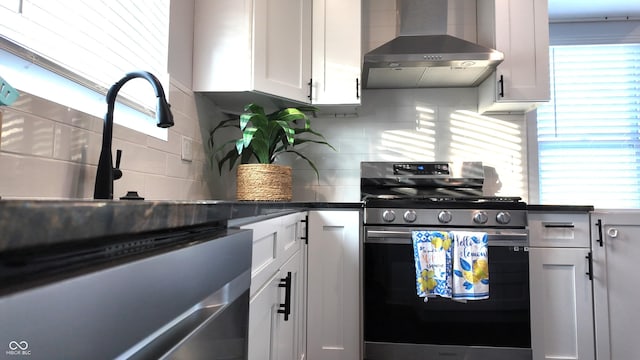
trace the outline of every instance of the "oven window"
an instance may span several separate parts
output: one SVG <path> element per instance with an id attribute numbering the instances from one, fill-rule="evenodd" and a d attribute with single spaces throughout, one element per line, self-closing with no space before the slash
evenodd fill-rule
<path id="1" fill-rule="evenodd" d="M 462 303 L 438 297 L 429 299 L 427 303 L 416 294 L 414 259 L 412 245 L 365 243 L 364 275 L 364 317 L 365 341 L 445 345 L 463 345 L 531 348 L 530 324 L 528 254 L 522 247 L 489 246 L 490 290 L 490 298 L 486 300 L 475 300 Z"/>

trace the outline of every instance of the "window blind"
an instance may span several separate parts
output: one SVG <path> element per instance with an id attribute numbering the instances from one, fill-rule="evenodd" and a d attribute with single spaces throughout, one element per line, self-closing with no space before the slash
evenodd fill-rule
<path id="1" fill-rule="evenodd" d="M 22 0 L 21 6 L 6 6 L 0 7 L 0 35 L 14 45 L 8 50 L 35 63 L 104 94 L 109 87 L 129 72 L 139 70 L 149 71 L 158 77 L 167 89 L 168 83 L 167 67 L 169 11 L 169 0 L 94 0 L 90 1 L 76 0 Z M 155 107 L 154 95 L 148 83 L 139 78 L 126 84 L 119 93 L 149 110 Z"/>
<path id="2" fill-rule="evenodd" d="M 550 48 L 551 91 L 552 97 L 550 102 L 538 108 L 538 142 L 540 202 L 550 204 L 580 204 L 593 205 L 600 208 L 640 208 L 640 45 L 636 44 L 620 45 L 556 46 Z"/>

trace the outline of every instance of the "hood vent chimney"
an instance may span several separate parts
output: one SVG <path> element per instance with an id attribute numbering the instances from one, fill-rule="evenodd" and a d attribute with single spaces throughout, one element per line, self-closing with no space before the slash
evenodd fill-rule
<path id="1" fill-rule="evenodd" d="M 363 87 L 372 89 L 379 88 L 420 88 L 475 87 L 488 77 L 503 60 L 504 56 L 501 52 L 446 34 L 447 26 L 447 0 L 397 0 L 400 18 L 399 36 L 364 55 L 363 76 Z"/>

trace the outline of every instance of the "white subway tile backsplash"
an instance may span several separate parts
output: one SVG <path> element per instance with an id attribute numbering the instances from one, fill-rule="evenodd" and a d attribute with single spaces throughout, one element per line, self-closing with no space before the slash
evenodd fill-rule
<path id="1" fill-rule="evenodd" d="M 181 155 L 175 155 L 171 154 L 167 156 L 167 173 L 169 176 L 184 179 L 194 180 L 196 177 L 196 171 L 200 171 L 198 164 L 191 161 L 187 161 L 181 160 Z"/>
<path id="2" fill-rule="evenodd" d="M 0 150 L 15 153 L 32 155 L 49 158 L 53 156 L 54 130 L 54 124 L 51 122 L 36 116 L 17 111 L 7 110 L 3 115 L 2 129 L 0 143 Z"/>
<path id="3" fill-rule="evenodd" d="M 309 192 L 316 192 L 316 201 L 359 201 L 359 170 L 361 161 L 445 161 L 450 160 L 483 161 L 486 165 L 494 167 L 508 179 L 510 186 L 504 186 L 502 195 L 526 197 L 526 176 L 521 175 L 526 167 L 526 157 L 522 145 L 526 138 L 524 131 L 524 116 L 519 115 L 497 119 L 493 117 L 483 117 L 468 111 L 476 108 L 477 89 L 396 89 L 392 90 L 364 90 L 362 106 L 357 117 L 342 119 L 328 116 L 313 119 L 313 127 L 325 135 L 338 151 L 334 153 L 310 147 L 307 153 L 316 164 L 320 173 L 320 183 L 316 180 L 315 175 L 301 159 L 288 159 L 294 168 L 294 199 L 302 201 L 310 197 Z M 484 129 L 491 129 L 489 137 Z"/>
<path id="4" fill-rule="evenodd" d="M 114 181 L 113 196 L 114 199 L 118 199 L 126 195 L 128 191 L 134 191 L 138 192 L 139 196 L 149 199 L 145 186 L 145 182 L 146 178 L 145 174 L 136 171 L 123 169 L 123 175 L 121 179 Z"/>
<path id="5" fill-rule="evenodd" d="M 87 168 L 79 164 L 8 153 L 3 153 L 0 157 L 0 166 L 3 170 L 2 180 L 0 182 L 0 195 L 3 199 L 20 198 L 72 199 L 90 197 L 93 193 L 94 178 L 87 173 Z"/>
<path id="6" fill-rule="evenodd" d="M 166 141 L 152 137 L 146 137 L 145 142 L 146 146 L 150 148 L 172 154 L 180 154 L 181 150 L 181 137 L 183 136 L 175 132 L 170 128 L 169 129 L 168 137 Z"/>
<path id="7" fill-rule="evenodd" d="M 359 167 L 354 169 L 324 169 L 320 175 L 320 180 L 319 185 L 324 186 L 360 186 L 360 171 Z"/>
<path id="8" fill-rule="evenodd" d="M 312 186 L 299 186 L 294 182 L 292 190 L 292 196 L 295 201 L 308 202 L 312 202 L 317 201 L 317 190 Z"/>
<path id="9" fill-rule="evenodd" d="M 355 202 L 360 201 L 360 190 L 359 186 L 316 186 L 312 187 L 313 192 L 315 192 L 315 201 L 330 202 Z"/>
<path id="10" fill-rule="evenodd" d="M 396 6 L 396 1 L 398 0 L 367 0 L 367 4 L 371 10 L 394 10 L 395 12 Z"/>
<path id="11" fill-rule="evenodd" d="M 20 98 L 11 107 L 3 108 L 2 130 L 0 134 L 0 166 L 3 170 L 3 176 L 0 182 L 0 195 L 4 198 L 92 198 L 96 169 L 102 141 L 103 119 L 91 116 L 22 92 Z M 204 162 L 204 150 L 201 142 L 200 123 L 196 115 L 194 97 L 184 89 L 171 86 L 171 101 L 176 126 L 169 129 L 168 141 L 162 141 L 114 124 L 112 149 L 114 164 L 117 149 L 123 149 L 121 167 L 124 173 L 123 178 L 114 182 L 114 199 L 124 195 L 130 190 L 137 190 L 145 199 L 183 200 L 212 199 L 208 183 L 211 179 L 203 176 Z M 194 139 L 193 145 L 194 161 L 188 164 L 180 160 L 182 134 Z"/>

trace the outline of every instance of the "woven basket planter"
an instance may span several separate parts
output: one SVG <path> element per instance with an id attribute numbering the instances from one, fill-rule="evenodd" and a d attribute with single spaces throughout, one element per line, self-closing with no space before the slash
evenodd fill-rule
<path id="1" fill-rule="evenodd" d="M 291 201 L 292 197 L 292 167 L 273 164 L 240 164 L 237 169 L 237 187 L 236 194 L 237 200 L 266 201 Z"/>

